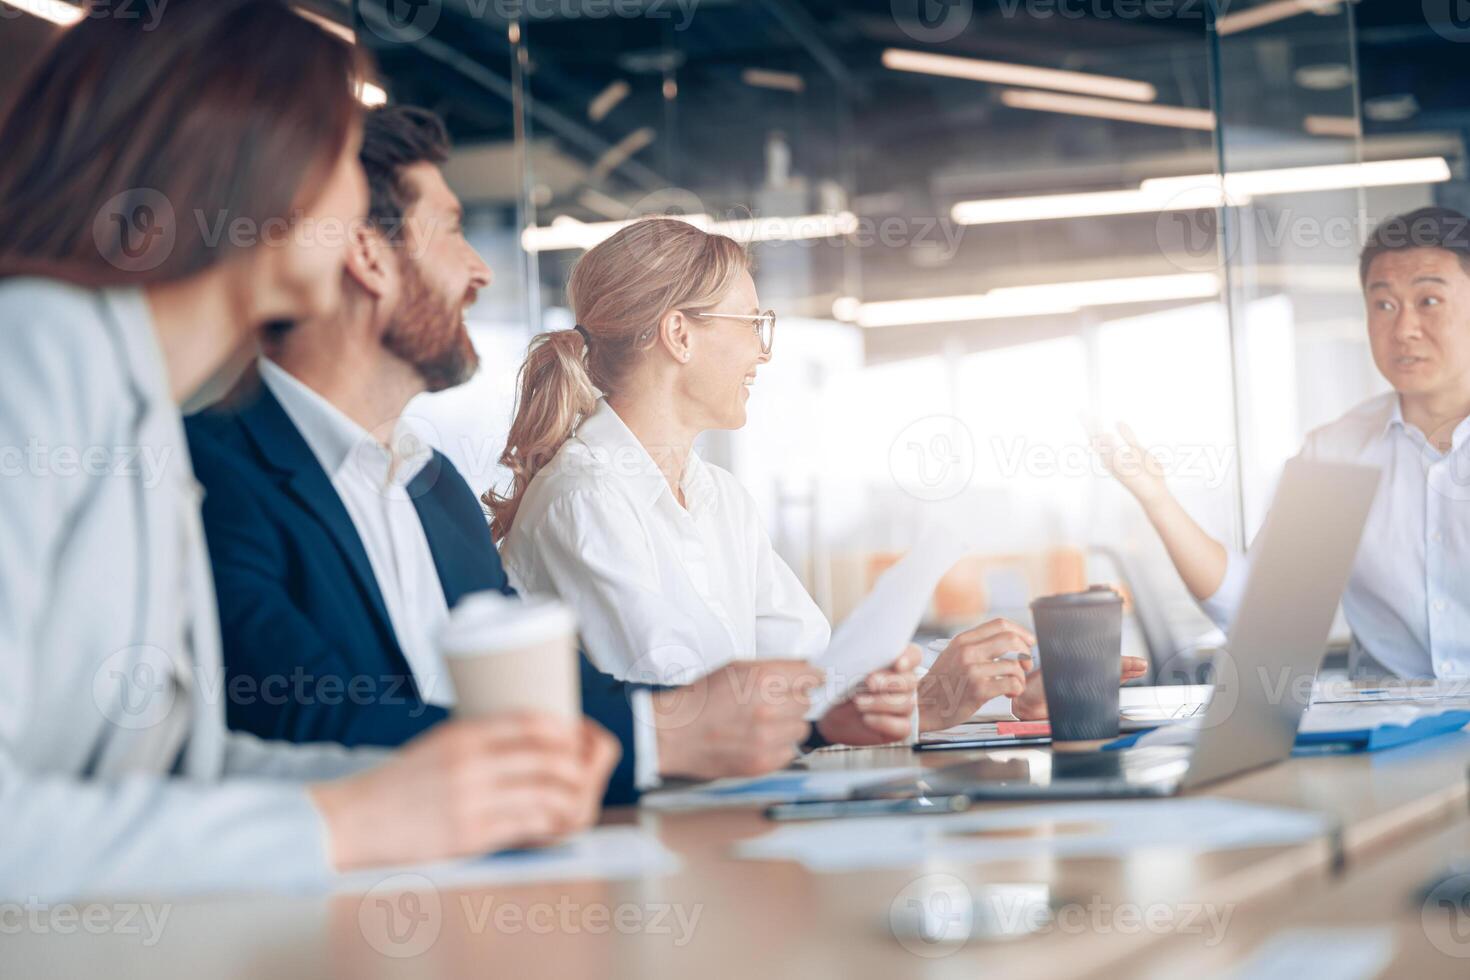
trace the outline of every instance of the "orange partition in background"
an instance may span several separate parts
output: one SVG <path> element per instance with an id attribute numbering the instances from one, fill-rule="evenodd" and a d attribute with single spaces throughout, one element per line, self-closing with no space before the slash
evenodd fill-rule
<path id="1" fill-rule="evenodd" d="M 991 607 L 986 578 L 993 570 L 1009 566 L 1021 572 L 1032 597 L 1085 590 L 1092 583 L 1088 582 L 1086 553 L 1082 548 L 1066 546 L 1040 552 L 965 556 L 942 577 L 935 590 L 925 624 L 936 627 L 967 626 L 982 621 Z M 903 557 L 903 552 L 874 552 L 866 555 L 864 594 L 871 590 L 879 576 Z M 1132 608 L 1132 595 L 1119 583 L 1104 583 L 1111 585 L 1123 595 L 1126 610 Z"/>

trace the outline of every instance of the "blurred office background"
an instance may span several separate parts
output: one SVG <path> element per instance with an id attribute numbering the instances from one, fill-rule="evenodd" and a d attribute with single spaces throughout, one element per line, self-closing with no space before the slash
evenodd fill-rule
<path id="1" fill-rule="evenodd" d="M 732 470 L 758 500 L 776 545 L 830 616 L 839 619 L 929 520 L 960 521 L 980 546 L 937 593 L 929 626 L 941 632 L 996 614 L 1023 616 L 1030 597 L 1095 581 L 1123 582 L 1136 600 L 1129 634 L 1162 664 L 1221 639 L 1191 602 L 1135 504 L 1092 463 L 1081 419 L 1125 420 L 1165 458 L 1174 491 L 1213 534 L 1240 546 L 1258 529 L 1280 469 L 1308 432 L 1385 387 L 1369 356 L 1356 268 L 1358 246 L 1377 219 L 1432 202 L 1470 210 L 1464 144 L 1470 117 L 1470 12 L 1460 0 L 367 0 L 301 0 L 301 8 L 355 31 L 376 55 L 386 96 L 442 113 L 459 144 L 447 174 L 468 207 L 470 236 L 497 274 L 471 315 L 485 367 L 471 384 L 413 405 L 478 491 L 504 478 L 497 462 L 511 410 L 515 369 L 533 333 L 572 326 L 563 284 L 580 252 L 638 214 L 681 214 L 751 243 L 762 302 L 780 313 L 774 360 L 760 372 L 745 430 L 708 437 L 705 455 Z M 63 0 L 8 0 L 0 84 L 9 82 L 51 26 L 14 8 L 56 8 Z"/>

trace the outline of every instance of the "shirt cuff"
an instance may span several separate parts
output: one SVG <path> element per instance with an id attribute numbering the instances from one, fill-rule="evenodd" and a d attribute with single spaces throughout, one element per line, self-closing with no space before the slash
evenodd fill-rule
<path id="1" fill-rule="evenodd" d="M 634 772 L 635 786 L 640 792 L 660 787 L 661 781 L 657 742 L 657 732 L 653 714 L 652 691 L 646 688 L 637 688 L 630 693 L 633 718 L 634 760 Z"/>
<path id="2" fill-rule="evenodd" d="M 1222 630 L 1228 631 L 1241 602 L 1250 567 L 1247 557 L 1239 552 L 1228 551 L 1224 577 L 1214 593 L 1199 602 L 1202 611 Z"/>

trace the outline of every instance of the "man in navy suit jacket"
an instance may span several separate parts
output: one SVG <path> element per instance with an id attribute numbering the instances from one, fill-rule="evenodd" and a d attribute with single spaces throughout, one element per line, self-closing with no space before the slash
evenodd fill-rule
<path id="1" fill-rule="evenodd" d="M 384 109 L 368 115 L 361 155 L 369 186 L 369 222 L 349 234 L 342 307 L 334 317 L 297 326 L 271 338 L 254 376 L 225 404 L 186 420 L 193 466 L 206 491 L 203 515 L 219 601 L 229 725 L 275 739 L 397 746 L 445 717 L 452 697 L 435 641 L 438 629 L 462 595 L 485 589 L 512 594 L 476 496 L 447 458 L 415 441 L 401 414 L 414 395 L 464 383 L 479 363 L 462 318 L 491 273 L 462 235 L 460 205 L 437 170 L 448 150 L 441 122 L 422 110 Z M 756 703 L 750 692 L 769 690 L 771 673 L 792 684 L 811 671 L 806 665 L 770 661 L 729 667 L 700 681 L 681 711 L 676 692 L 642 691 L 599 672 L 582 658 L 583 711 L 617 736 L 624 753 L 609 785 L 607 803 L 628 802 L 662 773 L 704 777 L 768 771 L 786 763 L 807 733 L 802 696 Z"/>
<path id="2" fill-rule="evenodd" d="M 401 648 L 361 537 L 325 470 L 270 388 L 261 384 L 234 405 L 191 416 L 185 424 L 196 475 L 205 488 L 204 519 L 219 598 L 227 675 L 227 723 L 264 737 L 299 742 L 337 741 L 347 745 L 399 745 L 447 716 L 446 707 L 427 702 Z M 491 590 L 513 595 L 475 495 L 447 458 L 435 452 L 405 487 L 426 539 L 446 608 L 470 592 Z M 595 670 L 583 657 L 583 708 L 620 740 L 625 754 L 609 786 L 609 803 L 633 798 L 633 718 L 625 685 Z"/>

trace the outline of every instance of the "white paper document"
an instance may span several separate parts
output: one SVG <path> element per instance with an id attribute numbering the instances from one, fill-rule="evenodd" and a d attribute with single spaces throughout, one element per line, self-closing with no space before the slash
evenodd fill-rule
<path id="1" fill-rule="evenodd" d="M 1422 719 L 1446 713 L 1447 707 L 1441 704 L 1385 703 L 1355 703 L 1315 703 L 1305 713 L 1299 728 L 1300 733 L 1352 731 L 1390 726 L 1408 726 Z"/>
<path id="2" fill-rule="evenodd" d="M 723 779 L 688 788 L 659 790 L 643 795 L 639 805 L 656 810 L 681 810 L 794 802 L 842 797 L 856 787 L 885 780 L 917 777 L 923 770 L 919 767 L 890 767 L 866 769 L 843 769 L 808 771 L 787 770 L 760 777 Z"/>
<path id="3" fill-rule="evenodd" d="M 971 548 L 963 535 L 936 528 L 925 534 L 903 558 L 881 575 L 870 594 L 839 624 L 826 651 L 813 662 L 828 673 L 825 685 L 813 692 L 807 720 L 815 721 L 840 702 L 871 673 L 892 663 L 912 640 L 939 581 Z"/>
<path id="4" fill-rule="evenodd" d="M 1037 856 L 1076 857 L 1112 857 L 1140 851 L 1176 851 L 1190 853 L 1299 843 L 1327 835 L 1333 824 L 1322 814 L 1204 797 L 1173 799 L 1060 803 L 1004 809 L 984 809 L 954 815 L 848 819 L 784 825 L 763 836 L 738 843 L 736 853 L 742 858 L 797 861 L 814 871 L 829 872 L 909 866 L 928 860 L 974 862 L 1020 859 Z"/>
<path id="5" fill-rule="evenodd" d="M 1217 980 L 1300 980 L 1304 976 L 1315 980 L 1371 980 L 1381 975 L 1391 962 L 1395 951 L 1395 942 L 1391 928 L 1348 928 L 1285 929 L 1264 942 L 1244 963 L 1217 976 Z"/>
<path id="6" fill-rule="evenodd" d="M 1389 726 L 1406 727 L 1425 718 L 1443 714 L 1447 709 L 1445 705 L 1434 703 L 1351 703 L 1317 703 L 1310 706 L 1303 715 L 1298 730 L 1299 734 L 1315 734 L 1337 732 L 1352 732 Z M 1141 747 L 1193 744 L 1198 738 L 1205 717 L 1200 716 L 1151 730 L 1140 736 L 1134 745 Z"/>
<path id="7" fill-rule="evenodd" d="M 1379 683 L 1367 684 L 1339 679 L 1318 679 L 1314 684 L 1312 698 L 1313 704 L 1411 701 L 1470 700 L 1470 677 L 1455 678 L 1390 680 Z"/>
<path id="8" fill-rule="evenodd" d="M 564 842 L 538 848 L 500 852 L 479 858 L 405 866 L 352 873 L 338 877 L 333 887 L 338 892 L 357 892 L 378 888 L 385 880 L 399 878 L 406 882 L 426 883 L 437 888 L 550 881 L 593 880 L 612 880 L 669 875 L 680 869 L 679 859 L 652 834 L 635 826 L 595 827 Z"/>

